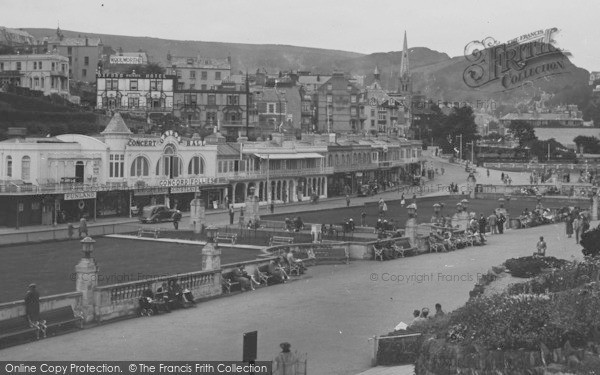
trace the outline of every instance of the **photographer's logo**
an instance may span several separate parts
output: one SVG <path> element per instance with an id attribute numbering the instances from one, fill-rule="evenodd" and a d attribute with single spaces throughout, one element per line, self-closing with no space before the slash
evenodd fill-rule
<path id="1" fill-rule="evenodd" d="M 553 28 L 523 35 L 506 43 L 501 43 L 490 37 L 480 41 L 474 41 L 465 46 L 465 57 L 472 64 L 467 67 L 463 74 L 463 79 L 466 85 L 472 88 L 478 88 L 488 85 L 496 84 L 500 86 L 498 91 L 508 91 L 522 86 L 536 79 L 561 74 L 568 72 L 566 63 L 568 54 L 554 46 L 552 36 L 559 29 Z"/>

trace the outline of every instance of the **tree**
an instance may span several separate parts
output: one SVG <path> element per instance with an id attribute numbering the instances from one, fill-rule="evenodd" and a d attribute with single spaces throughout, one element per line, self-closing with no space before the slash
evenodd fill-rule
<path id="1" fill-rule="evenodd" d="M 579 135 L 572 140 L 576 145 L 579 150 L 581 147 L 581 153 L 590 153 L 595 154 L 600 153 L 600 140 L 593 136 L 587 136 Z"/>
<path id="2" fill-rule="evenodd" d="M 470 153 L 464 151 L 471 148 L 467 144 L 474 141 L 479 138 L 479 137 L 472 108 L 467 106 L 456 108 L 447 116 L 444 126 L 446 134 L 446 140 L 452 149 L 459 148 L 460 144 L 457 140 L 458 135 L 462 137 L 462 143 L 463 149 L 460 154 L 464 156 Z"/>
<path id="3" fill-rule="evenodd" d="M 508 131 L 514 138 L 518 139 L 520 148 L 523 148 L 530 143 L 537 140 L 533 126 L 527 122 L 522 120 L 518 120 L 514 121 L 511 121 Z"/>

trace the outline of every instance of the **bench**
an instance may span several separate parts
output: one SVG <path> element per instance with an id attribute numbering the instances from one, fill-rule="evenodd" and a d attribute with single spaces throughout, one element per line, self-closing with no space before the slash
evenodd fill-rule
<path id="1" fill-rule="evenodd" d="M 262 265 L 264 266 L 257 267 L 256 270 L 256 274 L 258 281 L 258 283 L 267 286 L 269 281 L 272 277 L 273 276 L 269 274 L 268 269 L 269 265 Z"/>
<path id="2" fill-rule="evenodd" d="M 394 250 L 402 257 L 415 255 L 417 250 L 417 247 L 413 246 L 411 246 L 409 239 L 405 237 L 397 239 L 394 243 Z"/>
<path id="3" fill-rule="evenodd" d="M 62 329 L 69 326 L 73 326 L 79 328 L 83 328 L 83 316 L 75 313 L 71 306 L 63 307 L 47 311 L 40 313 L 40 320 L 45 320 L 46 322 L 47 332 L 57 329 Z"/>
<path id="4" fill-rule="evenodd" d="M 349 256 L 348 252 L 346 248 L 316 248 L 314 250 L 315 262 L 328 261 L 342 261 L 347 264 L 349 263 Z"/>
<path id="5" fill-rule="evenodd" d="M 39 337 L 39 330 L 35 328 L 30 326 L 29 322 L 25 316 L 13 318 L 0 321 L 0 343 L 8 339 L 12 338 L 16 339 L 20 337 L 27 338 Z"/>
<path id="6" fill-rule="evenodd" d="M 269 246 L 292 244 L 294 242 L 294 238 L 292 237 L 276 236 L 272 236 L 269 242 Z"/>
<path id="7" fill-rule="evenodd" d="M 160 228 L 146 228 L 140 227 L 138 231 L 138 237 L 142 237 L 142 235 L 147 234 L 152 235 L 155 237 L 153 238 L 158 238 L 160 234 Z"/>
<path id="8" fill-rule="evenodd" d="M 232 289 L 232 287 L 239 287 L 240 291 L 241 289 L 241 285 L 239 282 L 233 281 L 231 272 L 226 274 L 222 274 L 221 279 L 222 279 L 222 283 L 223 293 L 230 294 Z"/>
<path id="9" fill-rule="evenodd" d="M 235 233 L 217 233 L 215 237 L 215 242 L 224 241 L 230 241 L 230 242 L 233 246 L 237 241 L 237 234 Z"/>

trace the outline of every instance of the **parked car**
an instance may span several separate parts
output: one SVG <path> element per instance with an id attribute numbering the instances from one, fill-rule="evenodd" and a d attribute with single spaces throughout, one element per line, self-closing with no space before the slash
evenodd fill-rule
<path id="1" fill-rule="evenodd" d="M 172 209 L 165 205 L 153 205 L 144 207 L 140 216 L 139 219 L 142 223 L 155 223 L 165 221 L 173 221 L 173 214 L 177 211 Z"/>

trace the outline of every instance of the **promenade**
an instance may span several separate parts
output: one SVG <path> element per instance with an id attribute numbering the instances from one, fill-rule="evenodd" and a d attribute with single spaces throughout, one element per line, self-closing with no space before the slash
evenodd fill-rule
<path id="1" fill-rule="evenodd" d="M 369 369 L 373 350 L 372 336 L 388 333 L 400 321 L 410 322 L 413 309 L 428 307 L 432 310 L 435 303 L 441 303 L 445 311 L 451 311 L 464 304 L 479 275 L 508 258 L 531 255 L 540 234 L 546 238 L 548 245 L 547 255 L 568 259 L 582 259 L 580 247 L 564 235 L 564 224 L 555 224 L 523 230 L 510 230 L 503 235 L 490 236 L 487 246 L 467 248 L 448 253 L 436 253 L 387 261 L 354 261 L 349 265 L 327 265 L 311 267 L 305 276 L 296 281 L 199 303 L 199 307 L 151 317 L 128 319 L 10 348 L 0 351 L 1 360 L 241 360 L 243 332 L 258 330 L 258 360 L 270 360 L 278 354 L 280 342 L 289 341 L 293 349 L 308 355 L 308 373 L 320 375 L 355 374 Z M 458 175 L 460 167 L 446 165 L 446 175 L 434 183 L 461 182 L 464 171 Z M 343 198 L 319 202 L 319 208 L 345 206 Z M 301 204 L 277 208 L 278 213 L 284 210 L 314 209 L 315 205 Z M 228 221 L 225 212 L 207 216 L 216 222 Z M 353 199 L 353 204 L 379 200 L 379 196 Z M 394 191 L 382 194 L 385 200 L 398 196 Z"/>

